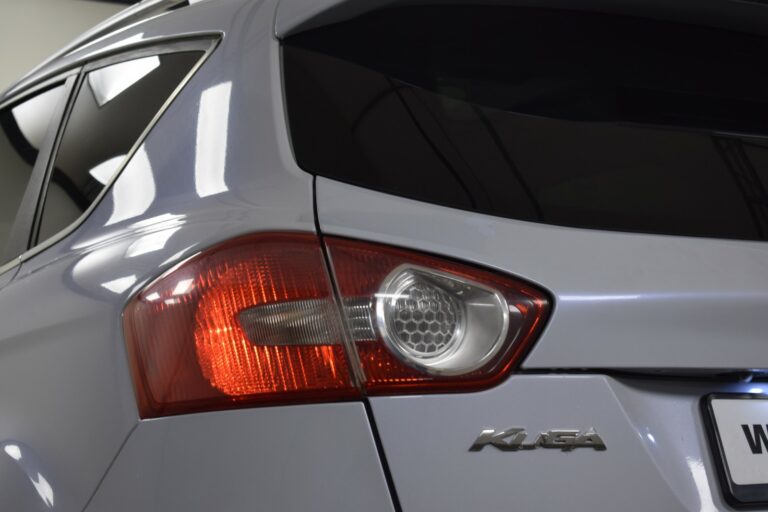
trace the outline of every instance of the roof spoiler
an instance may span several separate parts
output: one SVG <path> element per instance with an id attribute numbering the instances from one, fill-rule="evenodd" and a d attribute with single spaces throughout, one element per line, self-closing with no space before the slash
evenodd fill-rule
<path id="1" fill-rule="evenodd" d="M 509 5 L 592 11 L 643 17 L 718 27 L 763 34 L 768 30 L 768 0 L 583 0 L 577 3 L 571 0 L 365 0 L 279 0 L 275 21 L 275 34 L 278 39 L 314 28 L 350 19 L 370 11 L 392 5 L 458 4 L 489 5 Z"/>

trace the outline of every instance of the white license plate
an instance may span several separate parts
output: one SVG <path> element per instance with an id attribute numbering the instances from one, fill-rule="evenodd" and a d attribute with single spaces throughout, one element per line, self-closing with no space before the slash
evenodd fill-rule
<path id="1" fill-rule="evenodd" d="M 726 496 L 733 505 L 755 505 L 768 503 L 768 397 L 753 395 L 710 395 L 706 401 L 706 415 L 708 416 L 710 437 L 715 449 L 715 455 L 720 467 L 720 474 Z"/>

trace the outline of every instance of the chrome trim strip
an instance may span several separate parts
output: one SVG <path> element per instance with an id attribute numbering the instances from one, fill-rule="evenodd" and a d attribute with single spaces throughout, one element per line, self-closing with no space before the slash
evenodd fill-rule
<path id="1" fill-rule="evenodd" d="M 26 95 L 28 90 L 43 82 L 66 73 L 72 73 L 74 68 L 79 68 L 89 63 L 109 57 L 148 48 L 155 48 L 185 41 L 190 42 L 197 41 L 200 45 L 199 49 L 204 51 L 206 47 L 203 41 L 218 41 L 225 35 L 220 31 L 203 31 L 198 33 L 155 37 L 124 46 L 116 47 L 108 46 L 89 54 L 83 55 L 69 63 L 58 68 L 53 68 L 43 72 L 38 76 L 27 82 L 22 81 L 5 92 L 4 96 L 11 96 L 4 100 L 0 95 L 0 100 L 4 104 L 8 101 L 13 101 L 21 95 Z"/>
<path id="2" fill-rule="evenodd" d="M 80 71 L 80 66 L 77 66 L 66 71 L 34 83 L 20 93 L 8 98 L 0 103 L 0 110 L 7 108 L 21 102 L 34 95 L 48 88 L 54 87 L 60 83 L 64 83 L 69 76 L 77 75 Z"/>
<path id="3" fill-rule="evenodd" d="M 0 266 L 0 276 L 13 269 L 21 265 L 22 262 L 21 257 L 16 257 L 4 265 Z"/>
<path id="4" fill-rule="evenodd" d="M 88 30 L 66 45 L 48 57 L 42 62 L 26 73 L 4 90 L 0 92 L 0 100 L 5 96 L 14 95 L 19 91 L 23 90 L 31 83 L 37 82 L 38 78 L 45 76 L 41 71 L 62 58 L 70 55 L 102 39 L 118 33 L 134 24 L 143 23 L 167 13 L 165 12 L 152 16 L 144 17 L 144 13 L 152 10 L 164 3 L 179 4 L 187 0 L 144 0 L 119 12 Z M 135 23 L 126 25 L 122 27 L 114 28 L 132 17 L 136 19 Z"/>
<path id="5" fill-rule="evenodd" d="M 50 118 L 43 144 L 40 146 L 37 157 L 13 223 L 10 236 L 6 242 L 2 261 L 6 261 L 5 257 L 15 258 L 29 248 L 31 240 L 31 235 L 38 214 L 41 191 L 46 183 L 51 159 L 56 150 L 56 143 L 59 137 L 63 120 L 69 115 L 72 101 L 72 92 L 77 85 L 79 75 L 70 75 L 62 84 L 54 87 L 63 87 L 63 94 Z"/>

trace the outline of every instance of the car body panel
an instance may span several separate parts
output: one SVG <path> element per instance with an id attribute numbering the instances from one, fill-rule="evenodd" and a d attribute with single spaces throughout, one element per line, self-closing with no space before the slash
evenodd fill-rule
<path id="1" fill-rule="evenodd" d="M 745 392 L 754 385 L 620 379 L 599 375 L 515 375 L 496 388 L 471 395 L 444 395 L 372 398 L 372 407 L 403 510 L 433 511 L 448 510 L 515 510 L 538 511 L 564 510 L 581 511 L 608 510 L 643 511 L 723 510 L 728 508 L 720 493 L 699 410 L 700 397 L 714 391 Z M 473 452 L 467 450 L 483 429 L 507 429 L 513 427 L 525 428 L 531 437 L 552 429 L 595 429 L 606 443 L 605 452 L 590 448 L 502 451 L 490 446 Z"/>
<path id="2" fill-rule="evenodd" d="M 545 288 L 553 294 L 554 308 L 550 321 L 522 366 L 528 369 L 567 368 L 593 368 L 710 371 L 768 368 L 765 333 L 768 329 L 768 247 L 765 243 L 670 236 L 634 234 L 560 227 L 503 219 L 427 204 L 318 178 L 317 195 L 319 221 L 323 233 L 371 240 L 452 257 L 522 277 Z"/>
<path id="3" fill-rule="evenodd" d="M 148 20 L 66 50 L 14 86 L 4 99 L 52 76 L 112 53 L 189 36 L 221 39 L 216 49 L 180 92 L 90 213 L 50 244 L 22 255 L 23 262 L 0 276 L 0 510 L 338 510 L 528 510 L 707 510 L 727 508 L 719 491 L 697 404 L 710 392 L 764 392 L 760 386 L 712 379 L 712 373 L 767 368 L 768 249 L 764 243 L 621 233 L 548 226 L 481 215 L 404 199 L 312 176 L 295 164 L 285 119 L 278 36 L 387 3 L 278 0 L 208 0 Z M 124 347 L 121 316 L 130 297 L 161 274 L 207 247 L 242 234 L 263 231 L 316 232 L 316 221 L 324 234 L 351 237 L 433 253 L 522 277 L 552 293 L 553 316 L 518 374 L 481 393 L 370 398 L 368 408 L 361 402 L 250 409 L 140 420 Z M 501 451 L 491 447 L 472 453 L 468 448 L 483 429 L 526 428 L 530 435 L 553 429 L 598 429 L 608 449 Z M 701 373 L 701 380 L 645 380 L 604 375 L 616 370 Z M 755 29 L 763 24 L 756 4 L 742 3 L 722 23 Z M 686 12 L 685 2 L 610 2 L 614 9 L 659 9 L 672 18 Z M 721 15 L 709 0 L 698 11 L 709 20 Z M 400 504 L 387 487 L 386 476 L 391 476 Z M 354 9 L 320 15 L 336 5 Z M 380 460 L 375 433 L 387 459 Z M 536 5 L 572 5 L 553 1 Z M 584 374 L 557 373 L 563 368 Z"/>
<path id="4" fill-rule="evenodd" d="M 0 291 L 0 322 L 3 326 L 0 342 L 0 386 L 4 391 L 0 396 L 0 439 L 3 443 L 26 447 L 19 462 L 34 458 L 42 476 L 48 484 L 55 510 L 81 510 L 125 437 L 137 420 L 122 346 L 115 342 L 121 338 L 119 306 L 111 300 L 112 293 L 76 288 L 76 258 L 63 258 L 14 281 Z M 12 510 L 17 504 L 13 496 L 24 489 L 29 496 L 36 496 L 36 487 L 31 481 L 22 487 L 15 487 L 12 480 L 1 479 L 0 484 L 0 508 Z M 6 465 L 14 458 L 7 453 L 0 453 Z M 17 464 L 16 472 L 25 468 Z"/>
<path id="5" fill-rule="evenodd" d="M 47 468 L 42 465 L 34 452 L 26 445 L 11 440 L 0 442 L 0 487 L 3 492 L 3 500 L 13 505 L 13 509 L 28 512 L 39 512 L 51 510 L 55 506 L 61 506 L 61 501 L 68 502 L 68 497 L 54 495 L 53 488 L 48 479 L 53 477 Z M 58 486 L 58 482 L 54 480 L 54 484 Z"/>
<path id="6" fill-rule="evenodd" d="M 765 30 L 765 7 L 758 2 L 724 2 L 717 0 L 677 0 L 673 2 L 666 0 L 583 0 L 576 2 L 569 0 L 493 0 L 492 5 L 515 5 L 615 13 L 642 16 L 650 15 L 664 19 L 688 22 L 694 20 L 699 23 L 730 27 L 739 30 L 761 32 Z M 391 5 L 438 3 L 446 4 L 461 3 L 461 0 L 438 0 L 426 2 L 419 0 L 280 0 L 275 20 L 275 33 L 280 37 L 312 28 L 348 19 L 368 11 Z"/>
<path id="7" fill-rule="evenodd" d="M 209 245 L 246 233 L 271 230 L 315 232 L 311 176 L 293 165 L 282 112 L 278 43 L 272 36 L 274 4 L 270 2 L 230 1 L 192 5 L 171 17 L 163 15 L 92 44 L 87 51 L 90 57 L 150 39 L 167 40 L 167 34 L 237 33 L 237 37 L 226 38 L 173 101 L 91 213 L 78 220 L 67 235 L 41 251 L 33 249 L 23 256 L 24 262 L 0 276 L 0 285 L 15 278 L 0 291 L 0 414 L 0 441 L 28 447 L 45 470 L 57 511 L 80 511 L 91 497 L 125 439 L 139 421 L 125 351 L 121 321 L 123 309 L 131 294 L 166 270 Z M 14 510 L 20 503 L 18 481 L 27 479 L 19 465 L 2 453 L 4 472 L 14 470 L 14 478 L 0 479 L 0 510 Z M 82 60 L 77 51 L 41 70 L 39 76 L 57 72 Z M 32 500 L 41 500 L 31 482 L 25 490 Z M 220 128 L 212 136 L 200 127 L 210 123 Z M 379 460 L 369 457 L 366 464 L 380 472 Z M 256 419 L 268 409 L 254 410 Z M 242 40 L 254 42 L 244 49 Z"/>
<path id="8" fill-rule="evenodd" d="M 7 285 L 15 276 L 19 269 L 15 261 L 13 261 L 8 264 L 6 269 L 0 274 L 0 289 Z"/>
<path id="9" fill-rule="evenodd" d="M 278 510 L 282 511 L 345 510 L 393 511 L 388 489 L 381 469 L 365 411 L 361 402 L 281 407 L 200 414 L 143 421 L 132 434 L 86 511 L 207 511 Z"/>
<path id="10" fill-rule="evenodd" d="M 589 368 L 674 373 L 716 373 L 725 368 L 766 368 L 764 309 L 766 305 L 768 250 L 763 243 L 624 233 L 557 227 L 491 217 L 427 204 L 317 178 L 318 221 L 323 234 L 366 239 L 454 258 L 525 278 L 550 291 L 555 304 L 551 319 L 523 365 L 524 371 Z M 403 510 L 649 510 L 719 510 L 728 508 L 720 491 L 699 409 L 700 399 L 711 392 L 763 393 L 761 386 L 711 380 L 635 380 L 597 375 L 516 375 L 482 393 L 371 398 L 371 405 Z M 582 447 L 568 452 L 544 449 L 503 452 L 491 446 L 471 453 L 469 447 L 484 429 L 502 430 L 515 427 L 526 429 L 530 439 L 550 429 L 596 429 L 608 446 L 604 452 Z"/>

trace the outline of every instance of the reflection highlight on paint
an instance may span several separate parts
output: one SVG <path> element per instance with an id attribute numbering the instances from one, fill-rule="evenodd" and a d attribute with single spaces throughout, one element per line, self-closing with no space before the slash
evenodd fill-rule
<path id="1" fill-rule="evenodd" d="M 17 442 L 6 442 L 0 444 L 3 448 L 3 451 L 15 461 L 27 477 L 42 500 L 45 506 L 51 510 L 54 506 L 54 494 L 53 487 L 43 475 L 41 463 L 29 447 Z"/>
<path id="2" fill-rule="evenodd" d="M 38 472 L 36 477 L 29 477 L 35 489 L 45 504 L 49 508 L 53 508 L 54 504 L 54 496 L 52 487 L 42 474 Z"/>
<path id="3" fill-rule="evenodd" d="M 130 245 L 126 251 L 126 257 L 131 258 L 157 251 L 164 248 L 168 241 L 181 227 L 176 227 L 169 229 L 144 235 L 139 238 Z"/>
<path id="4" fill-rule="evenodd" d="M 563 301 L 586 302 L 623 301 L 636 300 L 640 298 L 640 295 L 634 294 L 624 294 L 602 295 L 597 294 L 593 295 L 562 295 L 558 298 Z"/>
<path id="5" fill-rule="evenodd" d="M 12 458 L 17 461 L 21 460 L 22 456 L 21 451 L 19 446 L 15 444 L 8 444 L 4 447 L 4 451 Z"/>
<path id="6" fill-rule="evenodd" d="M 706 472 L 703 461 L 697 458 L 687 457 L 686 461 L 692 476 L 699 496 L 700 504 L 700 511 L 715 511 L 717 510 L 712 497 L 712 492 Z"/>
<path id="7" fill-rule="evenodd" d="M 207 197 L 224 192 L 228 190 L 225 180 L 225 170 L 227 146 L 229 114 L 232 82 L 225 82 L 205 90 L 201 95 L 196 134 L 195 175 L 195 183 L 196 191 L 199 197 Z"/>
<path id="8" fill-rule="evenodd" d="M 122 293 L 132 286 L 136 281 L 137 279 L 135 275 L 131 275 L 129 276 L 121 277 L 101 284 L 102 287 L 114 293 L 118 294 Z"/>

